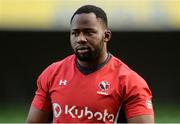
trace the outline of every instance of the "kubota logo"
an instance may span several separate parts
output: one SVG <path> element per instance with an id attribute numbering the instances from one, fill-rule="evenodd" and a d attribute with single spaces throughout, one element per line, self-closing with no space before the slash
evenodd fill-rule
<path id="1" fill-rule="evenodd" d="M 62 111 L 61 107 L 60 106 L 58 103 L 53 103 L 53 113 L 56 118 L 59 117 Z"/>
<path id="2" fill-rule="evenodd" d="M 101 112 L 93 112 L 87 107 L 81 108 L 83 109 L 78 109 L 75 105 L 71 106 L 71 107 L 67 105 L 66 104 L 64 109 L 61 109 L 60 105 L 57 103 L 53 103 L 53 105 L 54 117 L 58 118 L 63 112 L 66 115 L 68 115 L 72 117 L 73 118 L 79 118 L 77 119 L 81 118 L 94 119 L 94 118 L 100 121 L 105 121 L 103 122 L 107 121 L 112 122 L 114 121 L 114 114 L 112 114 L 108 113 L 107 109 L 104 109 L 103 113 Z"/>

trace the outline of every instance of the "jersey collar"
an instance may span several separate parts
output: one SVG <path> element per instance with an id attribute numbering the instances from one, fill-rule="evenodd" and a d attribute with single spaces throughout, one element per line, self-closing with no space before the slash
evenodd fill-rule
<path id="1" fill-rule="evenodd" d="M 108 51 L 108 56 L 104 62 L 100 64 L 99 64 L 94 68 L 92 69 L 86 68 L 82 66 L 78 63 L 77 58 L 75 60 L 76 66 L 80 72 L 84 74 L 85 75 L 87 75 L 96 71 L 101 68 L 106 64 L 108 63 L 112 56 Z"/>

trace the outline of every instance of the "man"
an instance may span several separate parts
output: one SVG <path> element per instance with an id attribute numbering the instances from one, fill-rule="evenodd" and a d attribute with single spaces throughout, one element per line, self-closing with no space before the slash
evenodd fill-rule
<path id="1" fill-rule="evenodd" d="M 140 76 L 121 61 L 107 51 L 107 44 L 111 38 L 111 32 L 108 28 L 108 24 L 106 14 L 101 8 L 91 5 L 86 5 L 79 8 L 72 17 L 70 23 L 71 24 L 70 39 L 72 48 L 75 54 L 71 55 L 60 61 L 54 63 L 44 70 L 37 80 L 37 90 L 34 98 L 27 118 L 27 122 L 49 122 L 51 110 L 53 113 L 53 122 L 56 123 L 66 122 L 91 123 L 89 122 L 100 123 L 110 123 L 117 122 L 117 117 L 118 119 L 120 109 L 124 110 L 127 122 L 134 123 L 154 123 L 154 115 L 151 101 L 152 95 L 147 84 Z"/>

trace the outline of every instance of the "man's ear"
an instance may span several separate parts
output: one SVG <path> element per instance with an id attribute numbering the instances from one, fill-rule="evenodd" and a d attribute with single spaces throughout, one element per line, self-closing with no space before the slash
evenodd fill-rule
<path id="1" fill-rule="evenodd" d="M 111 33 L 110 29 L 106 29 L 105 31 L 104 40 L 106 42 L 110 41 L 112 33 Z"/>

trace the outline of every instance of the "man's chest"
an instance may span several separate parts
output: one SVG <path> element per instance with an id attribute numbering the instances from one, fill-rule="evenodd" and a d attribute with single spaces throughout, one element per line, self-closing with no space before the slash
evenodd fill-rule
<path id="1" fill-rule="evenodd" d="M 70 75 L 68 76 L 56 76 L 53 81 L 52 84 L 53 84 L 50 89 L 50 95 L 53 108 L 54 115 L 54 119 L 57 123 L 60 120 L 69 122 L 69 120 L 75 121 L 95 122 L 93 121 L 104 122 L 113 122 L 115 118 L 117 112 L 119 108 L 121 103 L 121 99 L 118 94 L 117 91 L 118 80 L 109 76 L 80 76 L 76 75 L 72 76 Z"/>

